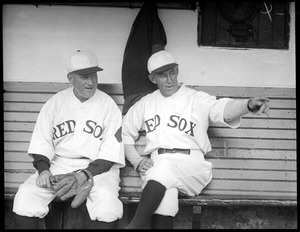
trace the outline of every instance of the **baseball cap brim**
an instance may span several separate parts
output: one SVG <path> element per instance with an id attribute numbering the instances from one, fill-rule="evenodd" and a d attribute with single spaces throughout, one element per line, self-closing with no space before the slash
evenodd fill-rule
<path id="1" fill-rule="evenodd" d="M 92 67 L 84 69 L 82 69 L 74 71 L 72 72 L 80 75 L 86 75 L 92 73 L 94 73 L 98 71 L 102 71 L 103 69 L 99 67 L 95 66 L 97 67 Z"/>
<path id="2" fill-rule="evenodd" d="M 154 74 L 163 72 L 168 70 L 176 66 L 178 66 L 178 64 L 176 63 L 172 63 L 165 65 L 158 68 L 152 71 L 151 74 Z"/>

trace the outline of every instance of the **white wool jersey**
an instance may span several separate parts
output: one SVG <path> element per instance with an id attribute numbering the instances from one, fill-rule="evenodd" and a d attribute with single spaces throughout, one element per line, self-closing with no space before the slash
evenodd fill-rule
<path id="1" fill-rule="evenodd" d="M 93 161 L 97 159 L 102 159 L 114 162 L 122 167 L 125 165 L 124 150 L 121 135 L 121 128 L 122 118 L 121 111 L 111 97 L 105 93 L 97 89 L 94 96 L 82 103 L 73 93 L 73 86 L 56 94 L 49 99 L 42 108 L 38 116 L 29 147 L 28 153 L 35 154 L 40 154 L 46 156 L 51 161 L 56 156 L 76 159 L 87 158 Z"/>
<path id="2" fill-rule="evenodd" d="M 223 114 L 225 105 L 233 99 L 225 98 L 217 100 L 215 96 L 210 95 L 204 92 L 195 90 L 182 85 L 178 91 L 171 96 L 167 97 L 162 96 L 159 90 L 147 95 L 134 104 L 123 118 L 122 134 L 124 145 L 128 144 L 132 145 L 139 135 L 140 130 L 146 130 L 146 146 L 143 154 L 148 154 L 157 149 L 162 148 L 166 148 L 170 149 L 175 148 L 196 150 L 200 150 L 204 155 L 211 150 L 211 146 L 207 132 L 210 122 L 219 123 L 224 124 L 232 128 L 238 127 L 241 122 L 241 117 L 230 124 L 224 122 Z"/>

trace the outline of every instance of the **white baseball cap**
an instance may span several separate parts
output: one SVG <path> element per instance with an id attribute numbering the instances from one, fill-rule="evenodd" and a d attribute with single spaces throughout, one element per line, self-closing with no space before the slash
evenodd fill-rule
<path id="1" fill-rule="evenodd" d="M 173 56 L 164 50 L 162 50 L 160 51 L 155 53 L 151 55 L 151 56 L 148 60 L 147 66 L 148 70 L 149 73 L 152 74 L 162 72 L 170 69 L 178 65 L 175 60 Z"/>
<path id="2" fill-rule="evenodd" d="M 89 51 L 85 51 L 77 50 L 76 52 L 71 55 L 67 61 L 66 68 L 68 73 L 70 73 L 74 72 L 80 75 L 84 75 L 103 70 L 102 68 L 98 67 L 98 62 L 97 58 L 95 54 Z"/>

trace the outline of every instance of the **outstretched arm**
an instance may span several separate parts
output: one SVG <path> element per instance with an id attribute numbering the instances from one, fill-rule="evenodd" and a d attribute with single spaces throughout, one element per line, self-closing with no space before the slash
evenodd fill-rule
<path id="1" fill-rule="evenodd" d="M 235 100 L 229 101 L 226 105 L 224 109 L 224 121 L 227 123 L 233 121 L 233 120 L 242 116 L 248 113 L 248 112 L 252 112 L 254 114 L 261 115 L 259 114 L 265 113 L 269 110 L 269 106 L 268 102 L 271 101 L 267 98 L 263 97 L 255 97 L 250 99 L 242 100 Z"/>

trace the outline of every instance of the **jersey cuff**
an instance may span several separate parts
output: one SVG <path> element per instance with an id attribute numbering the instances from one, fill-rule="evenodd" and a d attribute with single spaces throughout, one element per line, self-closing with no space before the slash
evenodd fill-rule
<path id="1" fill-rule="evenodd" d="M 36 154 L 31 154 L 34 159 L 33 164 L 33 165 L 37 170 L 39 174 L 46 170 L 49 170 L 50 168 L 50 162 L 48 158 L 42 155 Z"/>

